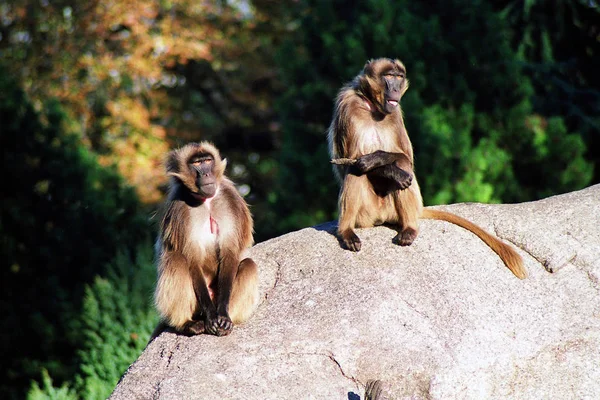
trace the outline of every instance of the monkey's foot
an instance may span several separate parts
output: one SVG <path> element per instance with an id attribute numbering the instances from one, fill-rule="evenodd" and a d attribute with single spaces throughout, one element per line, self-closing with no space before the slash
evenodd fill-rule
<path id="1" fill-rule="evenodd" d="M 206 333 L 212 334 L 218 336 L 225 336 L 231 333 L 233 329 L 233 323 L 228 316 L 218 316 L 206 324 Z"/>
<path id="2" fill-rule="evenodd" d="M 195 321 L 191 320 L 193 321 L 188 321 L 184 326 L 182 330 L 183 333 L 190 336 L 195 335 L 201 334 L 205 332 L 205 322 L 203 321 Z"/>
<path id="3" fill-rule="evenodd" d="M 407 227 L 395 236 L 392 242 L 401 246 L 406 246 L 411 245 L 416 238 L 418 233 L 414 228 Z"/>
<path id="4" fill-rule="evenodd" d="M 357 235 L 351 230 L 348 230 L 341 233 L 341 239 L 345 248 L 351 251 L 357 252 L 360 251 L 361 247 L 361 242 Z"/>

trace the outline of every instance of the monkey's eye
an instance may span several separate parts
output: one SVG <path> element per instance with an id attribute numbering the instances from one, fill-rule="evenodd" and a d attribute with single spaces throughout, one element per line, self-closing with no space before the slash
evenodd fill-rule
<path id="1" fill-rule="evenodd" d="M 404 78 L 404 74 L 400 73 L 388 73 L 390 74 L 385 74 L 384 77 L 387 78 L 395 80 L 403 79 Z"/>
<path id="2" fill-rule="evenodd" d="M 213 162 L 212 158 L 208 157 L 203 157 L 201 158 L 193 158 L 190 160 L 190 164 L 194 166 L 200 166 L 201 164 L 205 164 L 207 165 Z"/>

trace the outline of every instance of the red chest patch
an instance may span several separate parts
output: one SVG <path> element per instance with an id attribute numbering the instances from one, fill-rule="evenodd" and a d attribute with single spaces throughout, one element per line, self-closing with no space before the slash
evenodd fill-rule
<path id="1" fill-rule="evenodd" d="M 211 234 L 216 235 L 218 235 L 218 231 L 219 231 L 217 222 L 211 215 L 210 218 L 210 230 Z"/>

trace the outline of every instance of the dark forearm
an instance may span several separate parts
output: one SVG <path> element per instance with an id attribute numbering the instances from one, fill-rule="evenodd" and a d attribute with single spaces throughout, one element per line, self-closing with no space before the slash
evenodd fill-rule
<path id="1" fill-rule="evenodd" d="M 358 158 L 356 163 L 354 165 L 360 172 L 365 173 L 377 168 L 388 165 L 395 164 L 400 168 L 412 171 L 412 164 L 406 154 L 402 153 L 387 152 L 379 150 L 372 153 L 364 155 Z"/>

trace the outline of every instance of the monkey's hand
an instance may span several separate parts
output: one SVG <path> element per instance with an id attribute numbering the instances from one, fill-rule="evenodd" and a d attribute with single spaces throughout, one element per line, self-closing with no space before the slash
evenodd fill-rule
<path id="1" fill-rule="evenodd" d="M 233 329 L 233 323 L 228 315 L 217 315 L 215 318 L 207 319 L 205 323 L 205 332 L 217 336 L 225 336 L 231 333 Z"/>
<path id="2" fill-rule="evenodd" d="M 378 152 L 367 154 L 359 157 L 354 164 L 354 166 L 360 173 L 364 173 L 368 172 L 377 167 L 382 166 L 381 159 L 377 153 Z"/>
<path id="3" fill-rule="evenodd" d="M 406 171 L 397 167 L 393 166 L 389 166 L 382 169 L 382 175 L 389 179 L 395 181 L 398 186 L 399 190 L 403 190 L 407 188 L 411 185 L 413 179 L 413 175 Z"/>

